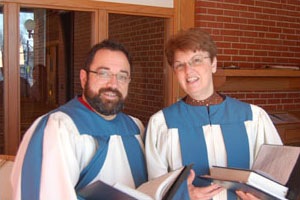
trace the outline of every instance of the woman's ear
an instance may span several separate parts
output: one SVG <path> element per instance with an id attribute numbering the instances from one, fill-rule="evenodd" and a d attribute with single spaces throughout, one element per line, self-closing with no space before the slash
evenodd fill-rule
<path id="1" fill-rule="evenodd" d="M 80 77 L 81 85 L 82 89 L 84 89 L 87 81 L 88 77 L 87 78 L 88 75 L 86 71 L 87 70 L 81 69 L 80 72 Z"/>
<path id="2" fill-rule="evenodd" d="M 212 67 L 212 73 L 215 73 L 217 70 L 217 58 L 215 57 L 213 58 Z"/>

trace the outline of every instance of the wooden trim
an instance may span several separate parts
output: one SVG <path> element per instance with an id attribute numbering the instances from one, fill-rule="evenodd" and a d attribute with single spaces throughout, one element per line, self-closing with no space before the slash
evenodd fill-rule
<path id="1" fill-rule="evenodd" d="M 0 162 L 1 160 L 10 161 L 14 161 L 15 160 L 15 156 L 11 155 L 6 155 L 0 154 Z"/>
<path id="2" fill-rule="evenodd" d="M 19 60 L 19 26 L 19 6 L 15 3 L 4 4 L 4 53 L 5 57 L 4 62 L 4 68 L 5 74 L 4 83 L 4 95 L 5 117 L 5 154 L 14 155 L 17 151 L 20 140 L 20 91 L 19 87 L 20 83 Z"/>
<path id="3" fill-rule="evenodd" d="M 300 70 L 276 70 L 260 69 L 246 70 L 240 69 L 236 70 L 226 69 L 227 70 L 218 69 L 214 76 L 214 86 L 217 91 L 271 91 L 300 90 Z"/>
<path id="4" fill-rule="evenodd" d="M 44 1 L 38 0 L 5 0 L 1 2 L 20 3 L 22 6 L 39 7 L 59 9 L 72 10 L 82 10 L 99 9 L 106 10 L 110 12 L 114 12 L 126 14 L 142 15 L 149 16 L 165 17 L 169 17 L 173 15 L 173 8 L 168 8 L 149 6 L 129 4 L 116 3 L 108 2 L 104 2 L 88 0 L 63 0 L 59 1 L 55 0 L 42 0 Z"/>
<path id="5" fill-rule="evenodd" d="M 234 77 L 238 76 L 241 77 L 300 77 L 300 70 L 293 70 L 267 69 L 236 69 L 238 70 L 232 69 L 218 69 L 216 73 L 215 72 L 215 76 L 219 76 Z"/>
<path id="6" fill-rule="evenodd" d="M 164 77 L 165 75 L 164 84 L 164 107 L 165 107 L 173 103 L 174 102 L 173 99 L 174 94 L 173 87 L 173 72 L 169 65 L 168 64 L 165 54 L 165 50 L 164 52 Z M 173 30 L 174 20 L 172 17 L 171 19 L 167 19 L 166 18 L 164 28 L 165 26 L 164 34 L 165 32 L 164 39 L 165 43 L 164 46 L 164 48 L 169 37 L 175 33 L 171 30 Z"/>
<path id="7" fill-rule="evenodd" d="M 175 33 L 180 30 L 188 29 L 189 28 L 194 27 L 194 23 L 195 19 L 194 15 L 195 5 L 195 1 L 193 0 L 174 0 L 174 19 L 175 17 L 174 27 Z M 173 101 L 172 103 L 176 102 L 177 100 L 185 96 L 186 94 L 184 91 L 180 86 L 177 80 L 175 73 L 171 73 L 173 74 L 173 82 L 172 80 L 173 88 Z"/>
<path id="8" fill-rule="evenodd" d="M 99 42 L 103 40 L 108 38 L 108 30 L 109 26 L 108 28 L 109 13 L 105 10 L 99 10 L 98 13 L 98 33 L 99 31 L 98 42 Z"/>

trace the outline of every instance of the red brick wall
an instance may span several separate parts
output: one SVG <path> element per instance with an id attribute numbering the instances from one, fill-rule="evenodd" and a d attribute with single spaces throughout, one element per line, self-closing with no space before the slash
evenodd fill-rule
<path id="1" fill-rule="evenodd" d="M 293 65 L 300 66 L 300 1 L 296 0 L 226 0 L 222 1 L 216 0 L 195 0 L 195 26 L 202 28 L 211 34 L 217 45 L 218 49 L 218 67 L 224 67 L 234 65 L 243 68 L 260 68 L 264 65 L 270 64 L 283 65 Z M 237 92 L 226 92 L 226 94 L 247 102 L 256 104 L 261 106 L 267 110 L 289 110 L 300 109 L 300 91 L 281 91 L 271 92 L 267 91 L 257 92 Z"/>
<path id="2" fill-rule="evenodd" d="M 263 65 L 267 64 L 300 65 L 300 1 L 296 0 L 226 0 L 222 1 L 216 0 L 196 0 L 195 4 L 195 26 L 200 27 L 209 32 L 215 40 L 218 47 L 218 67 L 233 65 L 250 68 L 259 68 Z"/>
<path id="3" fill-rule="evenodd" d="M 163 82 L 164 76 L 163 71 L 164 27 L 164 19 L 160 18 L 150 17 L 136 16 L 113 14 L 109 14 L 109 38 L 122 43 L 126 47 L 133 57 L 133 65 L 132 80 L 129 87 L 129 93 L 124 112 L 141 119 L 145 126 L 151 115 L 159 110 L 163 107 L 164 97 L 163 91 L 164 89 Z"/>

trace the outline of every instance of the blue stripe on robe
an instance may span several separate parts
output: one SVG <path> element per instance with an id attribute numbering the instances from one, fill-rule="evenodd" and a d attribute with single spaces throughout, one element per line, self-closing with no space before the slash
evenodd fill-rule
<path id="1" fill-rule="evenodd" d="M 40 199 L 40 183 L 41 173 L 42 157 L 43 135 L 43 131 L 46 125 L 49 116 L 48 115 L 43 117 L 37 126 L 29 144 L 25 155 L 24 158 L 22 169 L 21 186 L 22 184 L 21 191 L 21 199 L 24 200 L 35 200 Z"/>
<path id="2" fill-rule="evenodd" d="M 68 103 L 49 113 L 50 114 L 59 111 L 67 113 L 72 119 L 77 127 L 80 134 L 87 134 L 95 137 L 100 145 L 103 146 L 102 141 L 109 142 L 108 138 L 112 135 L 120 135 L 124 141 L 130 137 L 135 138 L 136 142 L 132 142 L 133 138 L 129 143 L 130 149 L 127 149 L 126 151 L 135 184 L 138 185 L 147 180 L 147 177 L 145 161 L 142 150 L 139 143 L 135 137 L 135 135 L 139 134 L 139 129 L 132 119 L 128 116 L 122 113 L 118 113 L 116 117 L 112 121 L 107 121 L 95 113 L 89 110 L 78 101 L 76 97 Z M 42 159 L 43 143 L 44 129 L 47 123 L 49 115 L 46 115 L 38 124 L 32 136 L 32 140 L 30 142 L 26 151 L 22 168 L 22 184 L 21 188 L 22 194 L 22 199 L 39 199 L 40 183 Z M 107 149 L 108 145 L 98 149 L 99 153 L 95 153 L 100 157 L 91 159 L 95 161 L 90 163 L 83 171 L 80 176 L 82 183 L 78 183 L 79 187 L 83 187 L 89 183 L 100 171 L 106 157 Z M 87 175 L 88 168 L 94 170 L 90 170 Z M 138 152 L 133 154 L 132 152 Z"/>
<path id="3" fill-rule="evenodd" d="M 203 126 L 210 125 L 220 125 L 224 139 L 227 156 L 228 167 L 244 168 L 249 169 L 250 155 L 248 138 L 244 122 L 248 120 L 252 120 L 252 113 L 250 105 L 228 97 L 221 104 L 209 106 L 210 112 L 208 113 L 206 106 L 192 106 L 185 103 L 182 100 L 168 107 L 163 110 L 167 125 L 169 129 L 174 128 L 178 128 L 182 157 L 183 166 L 194 162 L 194 168 L 196 175 L 209 174 L 209 168 L 207 150 L 203 130 Z M 206 186 L 210 183 L 200 179 L 195 179 L 193 184 L 197 186 Z M 228 199 L 236 199 L 236 195 L 228 190 Z"/>

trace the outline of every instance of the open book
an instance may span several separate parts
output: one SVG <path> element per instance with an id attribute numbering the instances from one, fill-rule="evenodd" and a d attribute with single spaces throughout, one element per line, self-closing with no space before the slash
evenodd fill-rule
<path id="1" fill-rule="evenodd" d="M 216 183 L 226 188 L 234 191 L 239 190 L 252 193 L 254 195 L 262 199 L 296 199 L 299 194 L 300 190 L 300 147 L 275 145 L 263 145 L 260 150 L 251 170 L 232 168 L 213 166 L 210 170 L 210 175 L 204 177 L 211 179 Z"/>
<path id="2" fill-rule="evenodd" d="M 80 190 L 77 194 L 87 200 L 91 200 L 95 199 L 99 200 L 103 199 L 120 200 L 118 199 L 127 200 L 131 200 L 135 199 L 142 200 L 166 200 L 171 199 L 176 193 L 181 184 L 187 177 L 192 167 L 192 164 L 168 173 L 157 178 L 147 182 L 141 185 L 136 189 L 134 189 L 124 185 L 118 183 L 113 186 L 111 186 L 99 180 L 95 182 Z"/>

